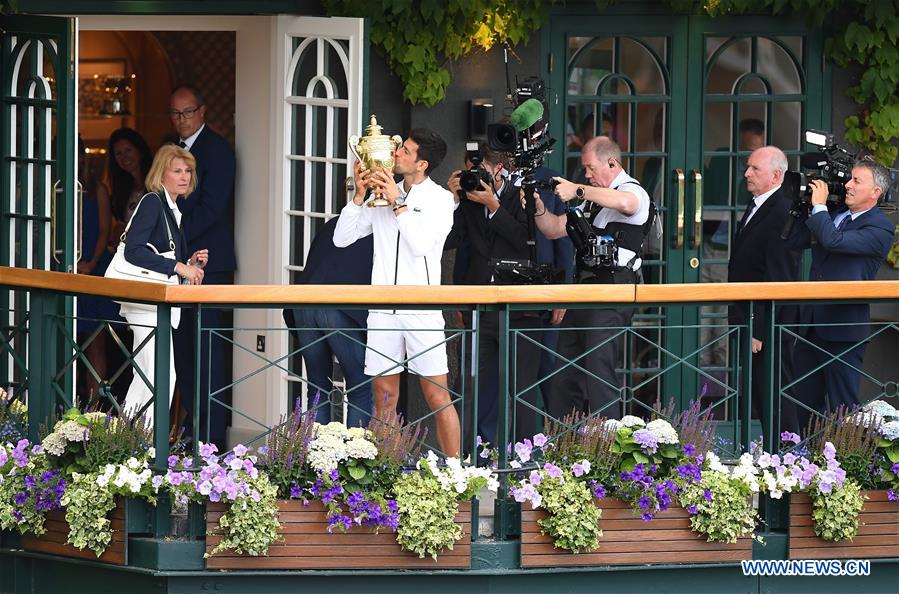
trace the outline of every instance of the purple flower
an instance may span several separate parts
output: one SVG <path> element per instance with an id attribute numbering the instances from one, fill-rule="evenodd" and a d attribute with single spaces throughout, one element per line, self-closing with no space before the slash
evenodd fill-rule
<path id="1" fill-rule="evenodd" d="M 530 457 L 532 452 L 533 446 L 531 440 L 525 438 L 524 442 L 518 442 L 514 445 L 514 449 L 516 454 L 521 462 L 526 462 L 530 461 Z"/>
<path id="2" fill-rule="evenodd" d="M 239 457 L 242 457 L 246 455 L 249 449 L 243 444 L 237 444 L 233 449 L 234 454 Z"/>
<path id="3" fill-rule="evenodd" d="M 201 443 L 199 450 L 200 456 L 205 459 L 213 456 L 218 450 L 217 446 L 212 443 Z"/>
<path id="4" fill-rule="evenodd" d="M 654 516 L 651 512 L 647 511 L 642 513 L 641 517 L 643 522 L 647 522 L 651 521 L 654 517 Z"/>
<path id="5" fill-rule="evenodd" d="M 542 477 L 538 471 L 534 470 L 529 475 L 529 480 L 531 484 L 535 485 L 539 485 L 542 481 Z"/>
<path id="6" fill-rule="evenodd" d="M 14 510 L 13 512 L 13 516 L 17 522 L 22 522 L 24 519 L 24 515 L 19 512 L 20 511 Z"/>
<path id="7" fill-rule="evenodd" d="M 694 457 L 696 453 L 696 449 L 694 445 L 690 444 L 686 444 L 682 446 L 683 454 L 688 457 Z"/>
<path id="8" fill-rule="evenodd" d="M 25 492 L 19 492 L 15 494 L 14 499 L 15 504 L 19 506 L 24 505 L 27 500 L 27 496 Z"/>
<path id="9" fill-rule="evenodd" d="M 652 502 L 651 502 L 650 498 L 644 495 L 644 496 L 640 497 L 638 504 L 641 509 L 647 509 L 651 506 Z"/>
<path id="10" fill-rule="evenodd" d="M 650 431 L 646 429 L 639 429 L 632 434 L 632 437 L 636 443 L 640 445 L 644 452 L 649 453 L 655 453 L 658 446 L 658 441 L 656 436 Z"/>
<path id="11" fill-rule="evenodd" d="M 292 485 L 290 489 L 290 498 L 301 498 L 303 493 L 303 492 L 302 488 L 296 485 Z"/>
<path id="12" fill-rule="evenodd" d="M 547 438 L 543 433 L 539 433 L 534 436 L 533 441 L 533 446 L 542 448 L 547 442 Z"/>
<path id="13" fill-rule="evenodd" d="M 562 469 L 556 466 L 551 463 L 546 463 L 543 468 L 546 472 L 549 477 L 557 479 L 561 478 L 562 474 Z"/>
<path id="14" fill-rule="evenodd" d="M 830 460 L 834 459 L 836 455 L 836 451 L 834 445 L 830 442 L 826 442 L 823 451 L 824 456 L 826 460 Z"/>
<path id="15" fill-rule="evenodd" d="M 691 515 L 696 515 L 698 512 L 696 505 L 692 504 L 686 507 L 686 511 Z"/>
<path id="16" fill-rule="evenodd" d="M 596 483 L 596 481 L 591 481 L 591 486 L 593 490 L 593 496 L 598 499 L 606 497 L 607 492 L 603 485 Z"/>
<path id="17" fill-rule="evenodd" d="M 711 503 L 713 498 L 712 499 L 712 494 L 710 490 L 708 489 L 704 489 L 703 494 L 703 496 L 707 502 Z"/>
<path id="18" fill-rule="evenodd" d="M 891 472 L 893 472 L 895 474 L 899 474 L 899 463 L 896 463 L 891 466 Z"/>
<path id="19" fill-rule="evenodd" d="M 172 468 L 176 466 L 178 464 L 179 458 L 177 455 L 171 455 L 167 458 L 167 462 L 168 468 Z"/>
<path id="20" fill-rule="evenodd" d="M 580 463 L 576 463 L 572 465 L 572 470 L 573 474 L 577 477 L 581 477 L 585 474 L 585 470 L 584 466 Z"/>
<path id="21" fill-rule="evenodd" d="M 800 436 L 797 434 L 789 431 L 785 431 L 781 433 L 781 439 L 783 443 L 790 442 L 795 444 L 799 444 L 801 440 Z"/>
<path id="22" fill-rule="evenodd" d="M 897 495 L 897 492 L 892 489 L 891 489 L 887 491 L 887 494 L 888 500 L 893 501 L 899 501 L 899 495 Z"/>

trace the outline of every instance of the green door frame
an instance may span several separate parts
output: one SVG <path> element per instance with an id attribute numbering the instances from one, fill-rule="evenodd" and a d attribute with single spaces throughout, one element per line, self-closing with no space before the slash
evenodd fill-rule
<path id="1" fill-rule="evenodd" d="M 3 264 L 68 272 L 74 271 L 77 250 L 75 224 L 76 209 L 75 116 L 75 19 L 60 17 L 11 15 L 0 17 L 2 33 L 2 111 L 0 115 L 0 149 L 3 159 L 0 169 L 0 192 L 10 192 L 15 178 L 20 197 L 13 206 L 12 196 L 3 195 L 0 216 L 0 256 Z M 73 332 L 73 299 L 49 294 L 33 295 L 30 303 L 23 293 L 15 293 L 12 304 L 4 292 L 0 309 L 15 309 L 15 328 L 2 330 L 19 338 L 12 347 L 17 352 L 16 361 L 41 362 L 44 370 L 55 370 L 57 361 L 65 360 L 66 346 L 61 343 L 50 345 L 44 339 L 51 323 L 69 324 Z M 28 369 L 16 369 L 11 378 L 3 365 L 3 385 L 14 384 L 42 394 L 52 393 L 52 373 L 29 374 Z M 37 438 L 37 429 L 41 423 L 47 424 L 52 413 L 49 405 L 41 409 L 37 398 L 32 400 L 39 405 L 28 412 L 32 438 Z M 18 66 L 30 68 L 26 78 L 31 81 L 31 96 L 20 95 L 12 74 L 20 72 Z M 35 236 L 37 247 L 46 244 L 49 233 L 50 254 L 38 253 L 29 267 L 28 253 L 35 251 L 30 239 Z M 67 371 L 57 379 L 64 394 L 72 394 L 73 372 Z M 56 126 L 52 149 L 46 143 L 50 132 L 34 122 L 50 125 L 54 117 Z M 27 178 L 19 174 L 25 168 L 38 169 L 38 173 Z M 26 198 L 48 196 L 29 205 Z M 48 62 L 53 73 L 41 71 Z M 43 96 L 43 88 L 49 88 L 52 96 Z M 17 240 L 19 245 L 16 251 L 9 249 Z M 30 111 L 38 114 L 26 119 Z"/>

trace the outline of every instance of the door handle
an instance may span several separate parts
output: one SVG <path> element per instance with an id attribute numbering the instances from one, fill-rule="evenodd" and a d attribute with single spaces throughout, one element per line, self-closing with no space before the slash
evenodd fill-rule
<path id="1" fill-rule="evenodd" d="M 62 252 L 57 250 L 56 230 L 57 226 L 57 198 L 63 191 L 60 186 L 61 180 L 55 180 L 53 187 L 53 193 L 50 206 L 50 256 L 57 264 L 61 263 L 57 255 Z"/>
<path id="2" fill-rule="evenodd" d="M 683 247 L 684 243 L 685 206 L 685 174 L 683 169 L 678 168 L 674 170 L 677 186 L 677 211 L 675 248 L 679 249 Z"/>
<path id="3" fill-rule="evenodd" d="M 697 249 L 701 247 L 702 237 L 703 195 L 702 180 L 702 173 L 698 170 L 693 168 L 692 172 L 694 188 L 695 207 L 694 218 L 694 243 L 693 247 Z"/>

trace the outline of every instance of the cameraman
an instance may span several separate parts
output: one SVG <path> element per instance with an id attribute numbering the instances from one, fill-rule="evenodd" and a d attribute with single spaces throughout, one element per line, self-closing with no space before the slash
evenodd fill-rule
<path id="1" fill-rule="evenodd" d="M 860 160 L 854 164 L 851 178 L 845 185 L 845 208 L 831 213 L 826 206 L 829 192 L 827 183 L 819 179 L 811 182 L 811 214 L 793 226 L 788 242 L 794 249 L 812 248 L 812 260 L 809 281 L 862 281 L 874 279 L 890 248 L 895 227 L 877 205 L 888 189 L 891 181 L 887 168 L 871 160 Z M 798 413 L 800 427 L 806 427 L 813 412 L 824 412 L 843 405 L 850 407 L 857 405 L 860 374 L 869 333 L 869 305 L 865 303 L 819 304 L 803 305 L 800 315 L 799 338 L 794 351 L 794 366 L 798 378 L 814 370 L 810 376 L 799 382 L 793 390 L 797 400 L 807 408 L 800 406 Z"/>
<path id="2" fill-rule="evenodd" d="M 629 284 L 639 282 L 643 242 L 650 223 L 650 197 L 637 181 L 622 169 L 620 147 L 608 137 L 600 136 L 589 140 L 584 146 L 581 158 L 590 186 L 578 185 L 561 178 L 555 192 L 564 202 L 576 198 L 584 201 L 578 208 L 589 218 L 597 236 L 612 235 L 618 245 L 617 260 L 610 266 L 587 267 L 580 253 L 576 255 L 576 283 Z M 622 412 L 611 404 L 619 398 L 620 387 L 616 372 L 618 352 L 617 328 L 629 326 L 633 313 L 631 308 L 616 309 L 597 309 L 555 310 L 553 318 L 554 324 L 563 323 L 559 341 L 559 355 L 587 370 L 590 375 L 582 373 L 573 365 L 567 364 L 559 373 L 547 405 L 547 412 L 558 419 L 574 410 L 583 410 L 586 398 L 588 411 L 601 411 L 611 417 L 617 416 Z M 549 239 L 566 236 L 566 216 L 558 216 L 546 211 L 542 201 L 536 196 L 537 228 Z"/>
<path id="3" fill-rule="evenodd" d="M 521 204 L 521 189 L 511 183 L 509 155 L 493 150 L 485 142 L 478 146 L 480 160 L 478 175 L 491 180 L 489 184 L 482 178 L 479 189 L 464 192 L 459 184 L 462 171 L 454 171 L 447 182 L 456 202 L 453 227 L 443 248 L 450 249 L 463 245 L 468 247 L 467 267 L 460 276 L 459 283 L 469 285 L 485 285 L 500 281 L 494 275 L 491 259 L 524 260 L 529 258 L 527 239 L 527 219 Z M 495 312 L 481 312 L 476 323 L 479 327 L 478 370 L 478 390 L 477 433 L 490 443 L 496 443 L 498 414 L 499 314 Z M 509 386 L 511 394 L 538 381 L 540 348 L 530 340 L 520 336 L 514 345 L 516 376 Z M 517 440 L 533 436 L 537 429 L 534 409 L 519 403 L 516 410 Z M 515 330 L 541 328 L 541 320 L 536 312 L 516 312 L 511 315 L 512 326 Z M 537 388 L 533 388 L 520 397 L 536 407 Z M 467 312 L 463 315 L 465 327 L 472 327 L 471 315 Z M 467 406 L 471 406 L 473 389 L 466 397 Z"/>

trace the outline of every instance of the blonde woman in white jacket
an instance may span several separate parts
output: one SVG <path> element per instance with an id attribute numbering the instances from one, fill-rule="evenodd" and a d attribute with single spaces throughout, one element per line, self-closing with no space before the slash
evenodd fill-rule
<path id="1" fill-rule="evenodd" d="M 396 183 L 389 171 L 363 171 L 357 161 L 355 165 L 356 194 L 342 210 L 334 234 L 334 245 L 344 247 L 369 234 L 374 234 L 373 285 L 440 285 L 443 244 L 452 227 L 454 201 L 451 193 L 431 180 L 428 175 L 446 155 L 446 143 L 436 133 L 425 129 L 415 129 L 395 153 L 394 173 L 404 176 L 402 182 Z M 423 393 L 430 409 L 436 411 L 437 441 L 446 456 L 457 456 L 460 448 L 460 423 L 447 388 L 447 358 L 443 316 L 439 310 L 372 309 L 369 314 L 365 374 L 375 377 L 372 384 L 375 416 L 380 418 L 387 411 L 395 410 L 399 393 L 401 362 L 419 376 Z M 368 188 L 382 194 L 390 204 L 389 208 L 367 208 L 362 205 Z"/>

